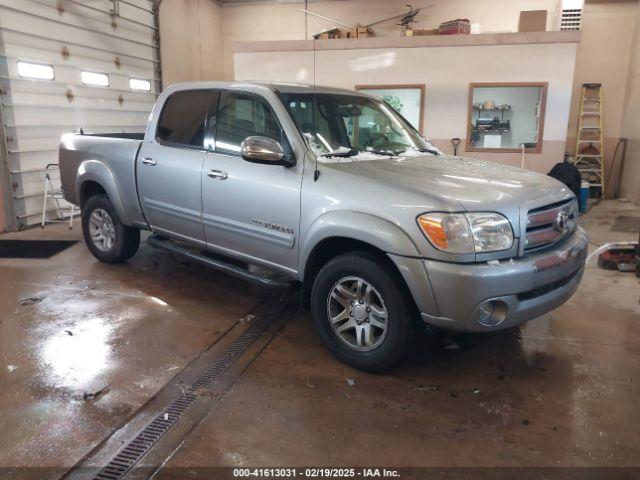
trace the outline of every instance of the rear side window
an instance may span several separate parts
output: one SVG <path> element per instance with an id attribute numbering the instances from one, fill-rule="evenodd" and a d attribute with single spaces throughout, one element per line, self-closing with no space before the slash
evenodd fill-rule
<path id="1" fill-rule="evenodd" d="M 209 90 L 178 91 L 171 95 L 166 101 L 160 116 L 157 127 L 156 136 L 159 141 L 174 144 L 202 148 L 204 144 L 205 129 L 210 103 L 216 99 L 217 92 Z"/>
<path id="2" fill-rule="evenodd" d="M 231 92 L 222 92 L 219 105 L 216 126 L 216 151 L 239 155 L 241 142 L 250 136 L 266 136 L 283 144 L 283 133 L 275 115 L 265 101 L 253 95 Z"/>

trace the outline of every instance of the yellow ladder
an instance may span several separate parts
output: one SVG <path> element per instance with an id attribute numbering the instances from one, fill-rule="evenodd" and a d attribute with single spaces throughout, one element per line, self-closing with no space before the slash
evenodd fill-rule
<path id="1" fill-rule="evenodd" d="M 605 193 L 604 157 L 603 116 L 601 83 L 584 83 L 582 87 L 578 128 L 576 139 L 575 165 L 581 173 L 583 180 L 590 182 L 591 191 L 596 193 L 596 198 L 603 198 Z"/>

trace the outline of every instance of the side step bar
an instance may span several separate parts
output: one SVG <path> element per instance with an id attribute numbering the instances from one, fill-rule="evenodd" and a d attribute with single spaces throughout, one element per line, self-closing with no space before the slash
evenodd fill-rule
<path id="1" fill-rule="evenodd" d="M 147 241 L 151 246 L 184 256 L 193 261 L 243 279 L 253 283 L 271 288 L 284 288 L 290 286 L 292 282 L 282 277 L 278 277 L 274 274 L 270 275 L 264 272 L 254 272 L 233 263 L 227 262 L 221 259 L 211 257 L 199 252 L 193 248 L 153 234 L 148 237 Z"/>

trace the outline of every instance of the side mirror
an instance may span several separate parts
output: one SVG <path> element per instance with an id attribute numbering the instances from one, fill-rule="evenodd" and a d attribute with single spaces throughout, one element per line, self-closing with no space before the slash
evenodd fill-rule
<path id="1" fill-rule="evenodd" d="M 278 165 L 292 166 L 291 158 L 286 157 L 280 144 L 276 141 L 270 138 L 263 136 L 249 136 L 241 144 L 241 155 L 243 159 L 251 162 Z"/>

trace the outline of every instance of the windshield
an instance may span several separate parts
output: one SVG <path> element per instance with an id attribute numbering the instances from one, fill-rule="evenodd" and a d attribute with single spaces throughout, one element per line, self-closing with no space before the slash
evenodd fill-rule
<path id="1" fill-rule="evenodd" d="M 376 99 L 362 96 L 341 94 L 283 93 L 281 98 L 297 126 L 316 155 L 329 156 L 350 156 L 362 152 L 371 152 L 386 155 L 395 155 L 410 151 L 440 153 L 401 116 L 387 104 Z M 316 108 L 313 108 L 315 96 Z"/>

